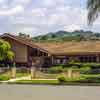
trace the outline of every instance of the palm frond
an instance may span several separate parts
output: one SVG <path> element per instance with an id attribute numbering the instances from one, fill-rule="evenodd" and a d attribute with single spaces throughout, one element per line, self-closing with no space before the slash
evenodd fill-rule
<path id="1" fill-rule="evenodd" d="M 92 25 L 94 21 L 95 21 L 99 14 L 100 10 L 100 0 L 88 0 L 87 2 L 88 16 L 88 24 L 91 25 Z"/>

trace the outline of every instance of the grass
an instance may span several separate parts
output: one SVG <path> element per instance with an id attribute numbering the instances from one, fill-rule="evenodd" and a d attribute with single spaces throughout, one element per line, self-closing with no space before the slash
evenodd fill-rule
<path id="1" fill-rule="evenodd" d="M 40 78 L 51 79 L 56 79 L 57 78 L 59 74 L 54 74 L 42 73 L 40 76 Z"/>
<path id="2" fill-rule="evenodd" d="M 100 77 L 100 74 L 81 74 L 82 77 Z"/>
<path id="3" fill-rule="evenodd" d="M 17 78 L 22 77 L 24 77 L 30 75 L 29 73 L 21 73 L 17 72 L 16 75 Z"/>
<path id="4" fill-rule="evenodd" d="M 46 80 L 48 79 L 42 80 L 37 80 L 39 79 L 35 80 L 20 80 L 15 82 L 15 83 L 22 84 L 59 84 L 59 81 L 57 80 Z"/>
<path id="5" fill-rule="evenodd" d="M 98 75 L 81 75 L 81 77 L 75 78 L 65 78 L 67 79 L 63 82 L 59 82 L 61 81 L 55 79 L 54 81 L 54 79 L 50 80 L 46 79 L 43 80 L 41 79 L 27 80 L 20 80 L 15 82 L 15 83 L 20 84 L 45 84 L 56 85 L 64 83 L 65 84 L 67 84 L 74 83 L 72 84 L 76 83 L 74 84 L 79 83 L 77 84 L 88 83 L 86 84 L 91 83 L 100 83 L 100 74 Z"/>

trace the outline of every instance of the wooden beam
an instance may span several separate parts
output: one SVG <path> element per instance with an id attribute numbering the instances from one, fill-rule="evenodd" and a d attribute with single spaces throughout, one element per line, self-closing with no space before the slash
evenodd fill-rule
<path id="1" fill-rule="evenodd" d="M 100 62 L 100 60 L 99 55 L 96 55 L 96 62 Z"/>

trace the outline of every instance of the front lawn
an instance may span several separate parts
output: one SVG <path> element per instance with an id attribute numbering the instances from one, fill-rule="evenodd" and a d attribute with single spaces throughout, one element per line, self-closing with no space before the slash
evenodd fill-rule
<path id="1" fill-rule="evenodd" d="M 46 79 L 42 80 L 41 78 L 41 80 L 37 79 L 38 80 L 34 79 L 36 80 L 20 80 L 15 82 L 15 83 L 22 84 L 56 84 L 54 85 L 59 84 L 59 81 L 57 80 L 50 80 Z"/>
<path id="2" fill-rule="evenodd" d="M 26 80 L 20 80 L 13 83 L 20 84 L 46 84 L 53 85 L 66 84 L 66 85 L 69 84 L 74 84 L 72 85 L 76 84 L 80 85 L 86 83 L 87 85 L 91 83 L 97 83 L 95 84 L 100 83 L 100 75 L 82 75 L 81 77 L 77 78 L 69 78 L 63 77 L 59 79 L 59 77 L 56 81 L 56 79 L 40 79 Z"/>
<path id="3" fill-rule="evenodd" d="M 16 78 L 21 77 L 29 76 L 30 74 L 29 73 L 25 73 L 17 72 L 16 74 Z"/>

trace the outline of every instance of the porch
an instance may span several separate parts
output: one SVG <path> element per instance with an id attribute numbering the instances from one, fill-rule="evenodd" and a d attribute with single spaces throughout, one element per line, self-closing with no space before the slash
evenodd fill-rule
<path id="1" fill-rule="evenodd" d="M 88 55 L 84 54 L 80 54 L 82 55 L 65 55 L 57 56 L 57 55 L 52 57 L 52 62 L 54 65 L 59 64 L 66 64 L 73 61 L 74 62 L 87 63 L 100 63 L 100 54 L 86 54 Z"/>

